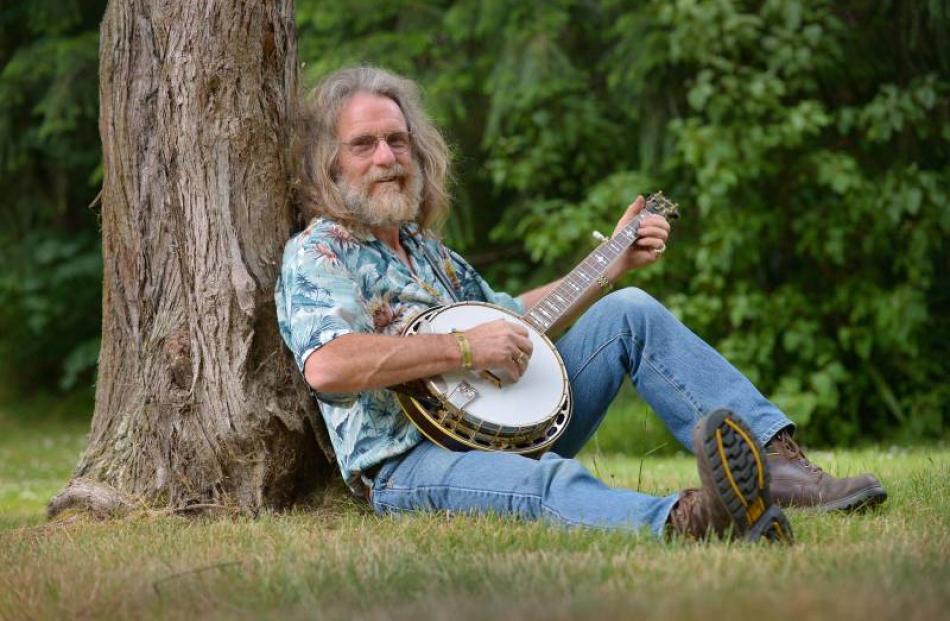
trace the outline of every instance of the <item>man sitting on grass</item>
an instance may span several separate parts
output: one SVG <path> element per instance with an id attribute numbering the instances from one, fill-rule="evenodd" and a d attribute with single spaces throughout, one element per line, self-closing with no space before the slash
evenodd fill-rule
<path id="1" fill-rule="evenodd" d="M 423 437 L 402 412 L 390 386 L 461 369 L 466 362 L 476 369 L 503 369 L 516 381 L 530 362 L 531 344 L 524 329 L 511 322 L 493 321 L 460 333 L 400 336 L 406 321 L 419 311 L 457 299 L 490 302 L 522 313 L 556 286 L 555 282 L 514 297 L 494 291 L 465 260 L 444 246 L 434 234 L 448 210 L 449 153 L 443 138 L 422 110 L 417 88 L 410 81 L 374 67 L 353 67 L 329 75 L 315 91 L 304 110 L 300 142 L 298 187 L 301 203 L 314 219 L 285 248 L 276 297 L 281 334 L 318 399 L 344 480 L 354 492 L 367 498 L 376 512 L 432 511 L 489 512 L 570 525 L 702 537 L 712 533 L 791 541 L 791 530 L 778 505 L 849 509 L 882 501 L 887 495 L 871 474 L 839 480 L 811 464 L 793 441 L 793 423 L 732 366 L 648 294 L 630 287 L 585 302 L 589 307 L 557 343 L 576 399 L 571 422 L 551 450 L 540 461 L 505 452 L 449 452 Z M 607 487 L 573 459 L 596 430 L 626 375 L 683 446 L 696 452 L 702 488 L 661 497 Z M 609 270 L 609 281 L 659 260 L 666 247 L 670 226 L 661 216 L 648 216 L 640 223 L 639 238 Z M 620 218 L 616 231 L 636 217 L 645 203 L 639 196 Z"/>

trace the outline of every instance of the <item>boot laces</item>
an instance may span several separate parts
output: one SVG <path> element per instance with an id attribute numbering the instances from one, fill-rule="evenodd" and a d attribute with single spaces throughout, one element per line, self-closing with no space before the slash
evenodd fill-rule
<path id="1" fill-rule="evenodd" d="M 816 473 L 822 473 L 823 470 L 808 460 L 801 448 L 788 432 L 783 430 L 776 435 L 769 446 L 775 448 L 777 453 L 785 457 L 791 461 L 797 461 L 809 470 Z"/>
<path id="2" fill-rule="evenodd" d="M 710 520 L 701 490 L 693 488 L 684 490 L 670 516 L 670 524 L 674 531 L 686 536 L 698 538 L 704 536 L 710 525 Z"/>

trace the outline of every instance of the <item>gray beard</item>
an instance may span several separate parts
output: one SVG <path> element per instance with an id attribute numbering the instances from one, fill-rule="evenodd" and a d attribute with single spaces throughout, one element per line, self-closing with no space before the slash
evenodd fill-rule
<path id="1" fill-rule="evenodd" d="M 370 173 L 355 187 L 350 185 L 342 178 L 337 181 L 337 186 L 342 196 L 345 206 L 358 221 L 368 228 L 388 228 L 416 221 L 420 211 L 423 183 L 421 175 L 415 170 L 409 174 L 407 186 L 403 189 L 396 187 L 376 196 L 370 196 L 369 191 L 375 181 L 395 174 L 405 175 L 403 167 L 397 164 L 391 169 Z"/>

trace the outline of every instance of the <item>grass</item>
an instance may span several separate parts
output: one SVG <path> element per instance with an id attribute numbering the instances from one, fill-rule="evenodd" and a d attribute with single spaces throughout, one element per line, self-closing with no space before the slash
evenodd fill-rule
<path id="1" fill-rule="evenodd" d="M 838 475 L 867 470 L 879 473 L 891 495 L 882 509 L 856 516 L 824 515 L 809 511 L 789 512 L 799 542 L 791 548 L 657 541 L 649 537 L 586 531 L 569 531 L 492 517 L 415 516 L 399 519 L 376 517 L 340 494 L 328 494 L 318 508 L 229 520 L 192 519 L 144 514 L 113 522 L 46 523 L 43 517 L 45 502 L 65 483 L 83 445 L 88 425 L 53 416 L 31 418 L 0 411 L 0 619 L 85 618 L 292 618 L 451 619 L 700 619 L 752 615 L 778 619 L 944 619 L 950 600 L 950 450 L 942 447 L 845 450 L 809 453 L 814 460 Z M 591 451 L 584 458 L 609 483 L 663 494 L 696 483 L 693 460 L 686 455 L 654 453 L 643 458 Z"/>

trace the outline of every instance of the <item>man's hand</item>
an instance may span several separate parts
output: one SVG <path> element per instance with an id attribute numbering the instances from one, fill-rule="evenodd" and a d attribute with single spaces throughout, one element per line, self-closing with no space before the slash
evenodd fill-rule
<path id="1" fill-rule="evenodd" d="M 515 381 L 523 375 L 534 347 L 529 338 L 527 329 L 520 325 L 503 319 L 499 319 L 482 324 L 463 332 L 471 347 L 473 367 L 480 370 L 502 369 Z"/>
<path id="2" fill-rule="evenodd" d="M 639 268 L 657 261 L 664 250 L 671 226 L 664 217 L 654 214 L 649 214 L 641 221 L 636 242 L 625 250 L 616 261 L 612 263 L 605 275 L 611 282 L 616 281 L 626 272 L 632 269 Z M 580 300 L 576 301 L 570 308 L 568 313 L 562 315 L 556 323 L 548 328 L 548 334 L 556 333 L 566 326 L 588 306 L 602 294 L 600 287 L 591 286 Z M 521 294 L 521 298 L 527 308 L 531 308 L 553 291 L 563 281 L 557 280 Z M 629 206 L 618 222 L 612 236 L 616 236 L 622 229 L 635 219 L 645 206 L 645 199 L 639 195 Z"/>
<path id="3" fill-rule="evenodd" d="M 639 226 L 638 237 L 637 241 L 625 251 L 611 269 L 608 277 L 612 282 L 629 270 L 643 267 L 657 261 L 665 248 L 669 236 L 670 226 L 666 219 L 658 215 L 652 214 L 645 217 Z M 646 204 L 643 196 L 639 196 L 629 206 L 618 222 L 612 235 L 616 235 L 640 213 Z"/>

